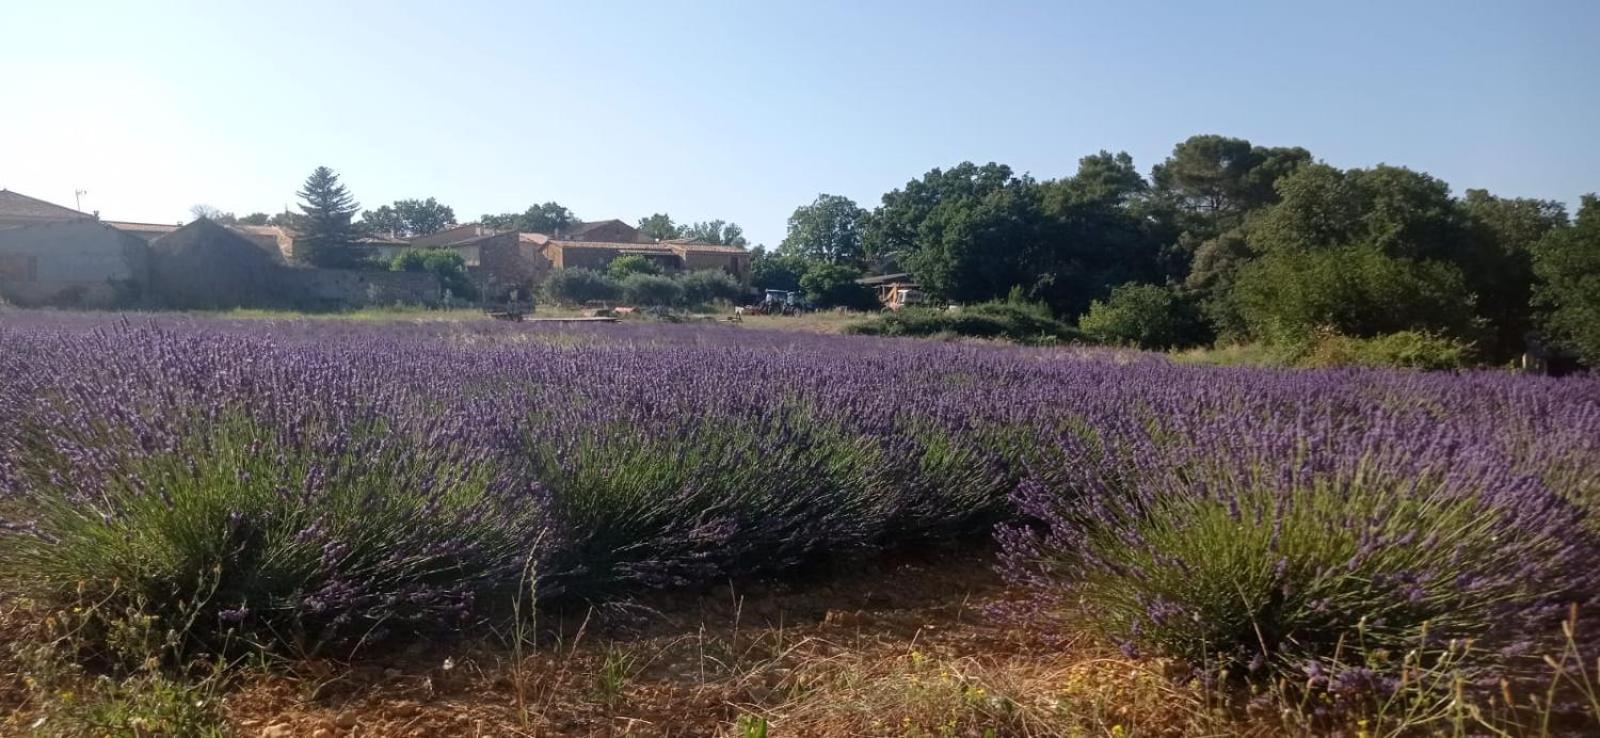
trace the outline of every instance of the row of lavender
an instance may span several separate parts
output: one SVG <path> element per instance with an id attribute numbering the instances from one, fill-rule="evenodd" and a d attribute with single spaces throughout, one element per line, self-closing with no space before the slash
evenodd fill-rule
<path id="1" fill-rule="evenodd" d="M 1241 666 L 1312 668 L 1354 634 L 1387 648 L 1414 646 L 1425 621 L 1436 638 L 1485 637 L 1497 659 L 1531 647 L 1525 636 L 1552 631 L 1565 606 L 1589 603 L 1600 591 L 1594 511 L 1600 492 L 1600 383 L 1507 376 L 1185 369 L 1154 358 L 666 326 L 551 329 L 449 324 L 265 323 L 32 317 L 0 328 L 0 516 L 0 574 L 31 591 L 127 599 L 150 609 L 204 601 L 200 633 L 240 627 L 299 637 L 371 639 L 398 628 L 456 626 L 530 589 L 540 598 L 592 598 L 790 569 L 813 558 L 999 529 L 1010 576 L 1035 586 L 1045 607 L 1075 613 L 1127 645 Z"/>

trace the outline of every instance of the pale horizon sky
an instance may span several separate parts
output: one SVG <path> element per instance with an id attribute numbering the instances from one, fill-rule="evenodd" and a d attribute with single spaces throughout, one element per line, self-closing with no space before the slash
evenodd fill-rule
<path id="1" fill-rule="evenodd" d="M 366 209 L 404 198 L 438 197 L 463 221 L 554 199 L 589 220 L 669 213 L 680 222 L 723 218 L 741 224 L 752 243 L 778 244 L 791 211 L 823 192 L 846 195 L 871 208 L 882 194 L 935 167 L 996 160 L 1042 179 L 1071 175 L 1079 157 L 1103 149 L 1128 151 L 1145 173 L 1192 133 L 1222 133 L 1269 145 L 1300 145 L 1337 167 L 1401 164 L 1445 179 L 1457 195 L 1469 188 L 1572 202 L 1600 188 L 1600 3 L 1575 0 L 1483 3 L 1432 1 L 1283 3 L 1019 2 L 488 2 L 418 3 L 52 2 L 13 0 L 1 5 L 0 186 L 71 207 L 75 188 L 87 190 L 81 207 L 113 220 L 179 222 L 200 202 L 236 213 L 281 211 L 316 165 L 332 166 Z"/>

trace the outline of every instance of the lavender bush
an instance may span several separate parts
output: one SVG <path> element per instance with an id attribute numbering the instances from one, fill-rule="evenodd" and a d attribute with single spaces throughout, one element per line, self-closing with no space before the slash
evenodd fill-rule
<path id="1" fill-rule="evenodd" d="M 0 484 L 0 574 L 12 588 L 59 599 L 85 589 L 138 603 L 206 602 L 210 634 L 234 627 L 284 637 L 373 639 L 397 628 L 459 628 L 534 576 L 540 598 L 596 598 L 789 570 L 821 556 L 863 553 L 916 541 L 986 534 L 1001 522 L 1006 574 L 1035 588 L 1044 607 L 1076 613 L 1133 649 L 1167 652 L 1259 673 L 1318 665 L 1354 633 L 1387 649 L 1411 649 L 1424 620 L 1435 636 L 1494 640 L 1498 660 L 1514 658 L 1532 633 L 1553 632 L 1563 606 L 1594 600 L 1600 465 L 1600 382 L 1506 376 L 1182 368 L 1152 355 L 757 332 L 723 326 L 532 327 L 501 324 L 277 322 L 27 314 L 0 326 Z"/>
<path id="2" fill-rule="evenodd" d="M 823 555 L 870 551 L 919 539 L 983 532 L 1003 515 L 1018 435 L 996 429 L 1027 427 L 1026 413 L 967 402 L 989 393 L 950 371 L 945 360 L 984 364 L 982 351 L 954 349 L 926 357 L 914 346 L 863 342 L 861 354 L 819 352 L 810 338 L 797 343 L 758 334 L 689 330 L 546 331 L 484 326 L 139 320 L 108 325 L 86 318 L 40 315 L 0 330 L 6 372 L 0 382 L 0 409 L 16 420 L 0 431 L 0 481 L 7 532 L 0 536 L 0 575 L 30 592 L 125 599 L 149 607 L 205 602 L 217 628 L 256 628 L 283 639 L 374 638 L 400 627 L 456 627 L 485 601 L 507 601 L 529 571 L 542 598 L 593 598 L 783 570 Z M 862 372 L 882 374 L 884 381 L 861 382 Z"/>
<path id="3" fill-rule="evenodd" d="M 462 442 L 448 415 L 378 412 L 386 390 L 332 362 L 275 353 L 262 341 L 125 330 L 114 335 L 34 335 L 6 346 L 33 353 L 36 371 L 10 374 L 3 400 L 13 421 L 4 436 L 4 478 L 9 534 L 0 537 L 0 570 L 19 587 L 47 594 L 68 592 L 92 602 L 130 602 L 175 618 L 180 609 L 204 606 L 216 616 L 203 624 L 219 632 L 242 623 L 321 641 L 380 635 L 393 628 L 460 622 L 478 595 L 515 578 L 547 524 L 537 490 L 488 449 Z"/>
<path id="4" fill-rule="evenodd" d="M 1290 673 L 1330 682 L 1336 661 L 1369 682 L 1393 678 L 1407 653 L 1444 655 L 1451 639 L 1477 638 L 1487 644 L 1466 667 L 1514 667 L 1516 656 L 1534 653 L 1537 638 L 1560 638 L 1558 623 L 1569 604 L 1592 606 L 1600 585 L 1594 523 L 1600 395 L 1592 379 L 1563 382 L 1485 374 L 1454 376 L 1366 372 L 1185 371 L 1150 367 L 1138 383 L 1073 398 L 1083 422 L 1057 439 L 1012 499 L 1037 526 L 1013 526 L 1001 533 L 1011 576 L 1036 585 L 1050 608 L 1075 614 L 1134 652 L 1149 651 L 1185 657 L 1203 670 L 1261 677 Z"/>

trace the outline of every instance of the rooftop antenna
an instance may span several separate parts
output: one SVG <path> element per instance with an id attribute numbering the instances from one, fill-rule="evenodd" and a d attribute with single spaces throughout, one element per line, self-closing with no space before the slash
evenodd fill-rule
<path id="1" fill-rule="evenodd" d="M 81 210 L 81 197 L 89 191 L 82 189 L 75 189 L 74 193 L 75 195 L 75 209 L 82 211 Z"/>

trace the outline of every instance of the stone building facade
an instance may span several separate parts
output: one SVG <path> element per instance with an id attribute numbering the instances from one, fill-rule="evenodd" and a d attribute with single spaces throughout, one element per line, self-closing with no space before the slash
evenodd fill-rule
<path id="1" fill-rule="evenodd" d="M 101 309 L 132 305 L 140 301 L 148 277 L 149 250 L 143 241 L 92 219 L 73 219 L 0 229 L 0 298 L 19 306 L 81 307 Z"/>

